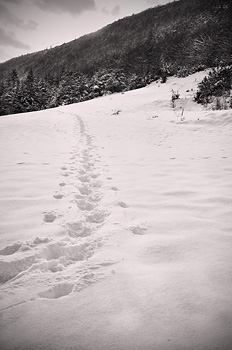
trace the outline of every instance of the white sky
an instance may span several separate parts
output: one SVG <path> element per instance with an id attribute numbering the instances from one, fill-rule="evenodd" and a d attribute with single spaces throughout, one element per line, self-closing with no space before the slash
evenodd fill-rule
<path id="1" fill-rule="evenodd" d="M 14 57 L 62 44 L 70 41 L 83 35 L 97 30 L 108 24 L 113 22 L 119 19 L 142 11 L 148 8 L 168 3 L 173 0 L 74 0 L 0 0 L 0 63 Z"/>

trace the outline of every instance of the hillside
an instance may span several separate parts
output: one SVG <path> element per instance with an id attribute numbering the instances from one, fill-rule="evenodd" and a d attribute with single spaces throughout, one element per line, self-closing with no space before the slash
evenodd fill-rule
<path id="1" fill-rule="evenodd" d="M 9 111 L 9 107 L 14 99 L 10 98 L 4 99 L 1 114 L 6 114 L 51 107 L 86 100 L 110 92 L 123 91 L 141 87 L 161 77 L 164 83 L 170 75 L 184 76 L 206 68 L 231 64 L 232 50 L 232 2 L 228 0 L 180 0 L 161 6 L 149 9 L 141 13 L 121 19 L 105 27 L 98 31 L 57 47 L 12 59 L 0 65 L 0 96 L 12 91 L 12 86 L 17 89 L 33 70 L 34 77 L 40 81 L 47 96 L 46 103 L 39 101 L 41 97 L 32 96 L 31 100 L 35 101 L 33 108 L 28 101 L 24 106 L 21 101 L 26 98 L 24 90 L 20 94 L 24 96 L 19 97 L 17 92 L 17 108 Z M 17 72 L 17 84 L 9 82 L 13 69 Z M 31 92 L 31 87 L 25 89 Z"/>
<path id="2" fill-rule="evenodd" d="M 184 68 L 193 69 L 202 65 L 209 67 L 217 64 L 219 59 L 226 62 L 231 59 L 232 49 L 231 45 L 232 39 L 232 4 L 230 0 L 180 0 L 163 6 L 152 8 L 143 12 L 120 20 L 103 28 L 98 31 L 57 47 L 12 59 L 0 65 L 0 77 L 15 68 L 19 71 L 21 78 L 31 67 L 39 78 L 49 73 L 56 74 L 66 67 L 70 70 L 91 73 L 102 68 L 117 68 L 141 74 L 166 72 L 170 74 Z"/>
<path id="3" fill-rule="evenodd" d="M 144 88 L 43 111 L 0 118 L 1 197 L 0 214 L 0 350 L 232 350 L 232 256 L 231 252 L 232 238 L 232 111 L 208 111 L 192 101 L 194 91 L 207 73 L 203 71 L 184 78 L 170 77 L 165 84 L 153 83 Z M 170 93 L 172 89 L 180 91 L 179 105 L 185 108 L 183 116 L 170 106 Z"/>

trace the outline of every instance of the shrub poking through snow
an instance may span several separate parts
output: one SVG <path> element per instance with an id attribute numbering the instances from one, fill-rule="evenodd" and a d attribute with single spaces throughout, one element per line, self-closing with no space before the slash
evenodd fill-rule
<path id="1" fill-rule="evenodd" d="M 114 115 L 120 115 L 118 114 L 122 111 L 119 109 L 115 109 L 117 110 L 113 110 L 115 111 L 111 114 Z"/>
<path id="2" fill-rule="evenodd" d="M 231 108 L 231 102 L 232 80 L 232 65 L 225 67 L 220 67 L 211 71 L 210 71 L 209 75 L 204 78 L 202 82 L 198 84 L 198 90 L 194 98 L 197 103 L 200 103 L 206 106 L 210 104 L 214 110 Z"/>
<path id="3" fill-rule="evenodd" d="M 171 104 L 171 107 L 174 108 L 175 106 L 175 100 L 179 99 L 180 97 L 180 95 L 178 91 L 175 92 L 172 88 Z"/>

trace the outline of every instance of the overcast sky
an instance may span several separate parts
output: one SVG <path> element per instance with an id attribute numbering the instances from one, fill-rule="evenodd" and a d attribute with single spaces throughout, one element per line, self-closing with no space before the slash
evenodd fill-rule
<path id="1" fill-rule="evenodd" d="M 70 41 L 83 35 L 97 30 L 108 24 L 113 22 L 119 19 L 142 11 L 148 8 L 165 4 L 174 0 L 0 0 L 0 63 L 14 57 L 62 44 Z"/>

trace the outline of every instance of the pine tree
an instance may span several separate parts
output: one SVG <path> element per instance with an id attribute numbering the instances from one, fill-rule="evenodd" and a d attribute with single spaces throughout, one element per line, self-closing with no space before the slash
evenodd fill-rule
<path id="1" fill-rule="evenodd" d="M 18 88 L 20 83 L 19 80 L 18 73 L 16 69 L 13 69 L 10 73 L 8 79 L 8 88 L 12 89 L 17 88 Z"/>
<path id="2" fill-rule="evenodd" d="M 18 113 L 23 111 L 19 97 L 20 91 L 20 83 L 18 75 L 16 69 L 13 69 L 10 73 L 5 82 L 4 81 L 1 83 L 0 94 L 0 106 L 1 104 L 0 110 L 0 114 L 3 115 Z"/>
<path id="3" fill-rule="evenodd" d="M 38 82 L 37 89 L 38 87 L 38 101 L 39 109 L 45 109 L 50 107 L 51 95 L 51 88 L 47 82 L 43 79 L 40 79 Z"/>
<path id="4" fill-rule="evenodd" d="M 39 93 L 38 82 L 35 76 L 34 75 L 32 68 L 31 67 L 27 75 L 26 79 L 22 85 L 22 90 L 21 88 L 22 96 L 22 101 L 23 109 L 26 111 L 36 111 L 40 109 L 39 97 Z"/>

